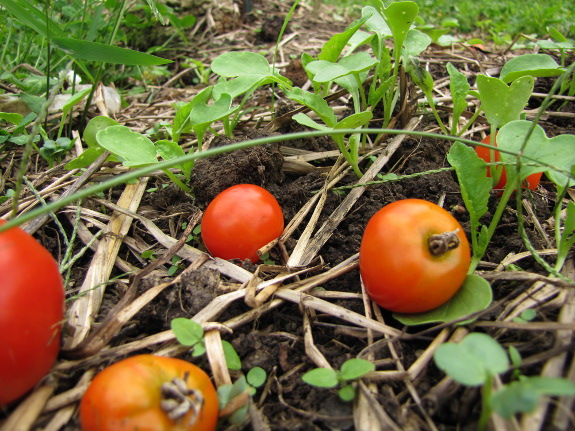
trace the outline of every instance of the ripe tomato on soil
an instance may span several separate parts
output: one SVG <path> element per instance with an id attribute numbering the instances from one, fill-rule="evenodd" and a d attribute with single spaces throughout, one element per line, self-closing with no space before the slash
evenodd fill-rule
<path id="1" fill-rule="evenodd" d="M 95 377 L 80 402 L 80 420 L 83 431 L 212 431 L 216 428 L 218 417 L 218 402 L 216 390 L 207 374 L 197 366 L 181 359 L 144 354 L 131 357 L 120 361 L 106 368 Z"/>
<path id="2" fill-rule="evenodd" d="M 58 265 L 50 253 L 33 237 L 18 227 L 14 227 L 0 233 L 0 405 L 4 405 L 16 400 L 33 388 L 50 370 L 59 352 L 61 326 L 64 310 L 64 288 Z M 0 220 L 0 225 L 6 223 Z"/>
<path id="3" fill-rule="evenodd" d="M 248 259 L 254 263 L 259 260 L 257 250 L 279 237 L 284 229 L 284 220 L 281 207 L 271 193 L 261 187 L 250 184 L 238 184 L 223 191 L 209 204 L 204 213 L 201 225 L 201 236 L 206 247 L 213 256 L 225 259 Z"/>
<path id="4" fill-rule="evenodd" d="M 475 147 L 476 154 L 487 163 L 494 162 L 498 162 L 500 159 L 500 155 L 499 151 L 493 151 L 493 160 L 491 160 L 491 151 L 488 147 L 476 146 Z M 526 180 L 528 188 L 532 190 L 536 190 L 541 178 L 542 172 L 529 175 Z M 494 186 L 493 189 L 497 190 L 504 189 L 507 182 L 506 169 L 500 169 L 501 174 L 498 181 Z M 481 142 L 485 144 L 491 145 L 491 136 L 487 135 Z M 487 171 L 488 177 L 492 177 L 491 173 L 492 169 L 488 166 Z M 525 183 L 523 187 L 525 188 Z"/>
<path id="5" fill-rule="evenodd" d="M 416 313 L 431 310 L 445 303 L 458 291 L 466 277 L 470 262 L 470 249 L 468 241 L 460 224 L 450 213 L 437 205 L 427 201 L 418 199 L 405 199 L 389 204 L 377 212 L 368 222 L 361 243 L 359 255 L 360 274 L 367 292 L 376 303 L 387 310 L 402 313 Z"/>

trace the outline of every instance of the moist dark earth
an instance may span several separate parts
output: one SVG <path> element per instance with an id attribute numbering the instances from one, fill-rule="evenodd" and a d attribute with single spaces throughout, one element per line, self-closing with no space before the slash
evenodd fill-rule
<path id="1" fill-rule="evenodd" d="M 287 302 L 262 312 L 222 337 L 232 343 L 241 358 L 243 374 L 256 366 L 267 371 L 267 382 L 252 399 L 251 420 L 235 426 L 222 419 L 219 430 L 271 429 L 281 431 L 354 430 L 354 403 L 340 400 L 335 389 L 315 389 L 301 380 L 303 373 L 316 367 L 305 350 L 302 306 Z M 186 194 L 162 176 L 151 177 L 148 187 L 157 189 L 145 194 L 138 211 L 150 219 L 167 234 L 177 238 L 192 215 L 202 211 L 219 192 L 234 184 L 247 183 L 260 185 L 270 191 L 282 206 L 286 222 L 290 221 L 326 182 L 326 174 L 336 161 L 336 157 L 317 159 L 311 172 L 297 174 L 285 168 L 286 148 L 318 152 L 338 149 L 329 138 L 311 138 L 260 146 L 199 160 L 194 167 L 191 183 L 193 194 Z M 320 272 L 335 267 L 358 252 L 363 231 L 370 217 L 386 204 L 405 198 L 418 198 L 441 204 L 469 231 L 469 220 L 454 171 L 444 171 L 369 186 L 318 252 L 324 265 Z M 421 409 L 425 410 L 438 430 L 476 430 L 482 396 L 478 389 L 453 385 L 437 399 L 432 389 L 446 376 L 431 362 L 411 383 L 422 402 L 418 406 L 404 381 L 376 382 L 373 398 L 401 430 L 432 430 Z M 224 293 L 231 280 L 215 270 L 201 266 L 164 291 L 119 329 L 108 345 L 120 346 L 169 329 L 171 320 L 178 317 L 191 318 Z M 380 333 L 372 341 L 364 328 L 358 328 L 330 314 L 307 310 L 310 319 L 314 344 L 333 367 L 338 369 L 345 360 L 362 355 L 370 343 L 384 339 Z M 388 311 L 380 310 L 384 322 L 411 336 L 388 343 L 382 342 L 372 351 L 379 370 L 396 370 L 398 361 L 407 369 L 426 349 L 444 326 L 403 327 Z M 407 136 L 381 172 L 410 175 L 449 167 L 446 157 L 451 141 Z M 281 22 L 287 10 L 283 3 L 254 2 L 255 8 L 265 12 L 246 17 L 241 31 L 232 37 L 203 41 L 196 51 L 211 47 L 217 52 L 235 49 L 257 50 L 271 47 L 276 39 L 268 32 L 277 30 L 277 24 L 263 20 L 262 16 L 277 15 Z M 492 272 L 506 256 L 527 251 L 517 232 L 517 215 L 512 199 L 478 270 Z M 537 375 L 553 346 L 556 332 L 550 331 L 508 331 L 500 340 L 501 344 L 517 346 L 524 358 L 533 358 L 521 371 L 527 375 Z M 524 193 L 523 198 L 532 206 L 534 217 L 526 215 L 524 220 L 528 236 L 536 249 L 546 249 L 547 244 L 537 228 L 537 223 L 544 225 L 551 215 L 555 200 L 555 190 L 545 179 L 536 191 Z M 314 18 L 305 12 L 294 17 L 290 30 L 298 32 L 298 46 L 315 45 L 310 41 L 317 36 L 326 38 L 346 25 L 328 22 L 329 14 Z M 493 283 L 494 303 L 478 317 L 478 321 L 494 321 L 510 301 L 530 286 L 531 282 L 511 280 Z M 57 374 L 57 394 L 73 389 L 86 368 L 95 366 L 99 369 L 122 358 L 122 354 L 111 357 L 95 354 Z M 462 66 L 475 73 L 504 64 L 504 57 L 497 49 L 488 54 L 458 46 L 457 54 L 470 60 Z M 327 292 L 361 293 L 359 271 L 356 267 L 320 285 Z M 210 140 L 211 147 L 267 136 L 262 124 L 256 127 L 248 123 L 237 130 L 233 140 L 220 136 Z M 125 282 L 109 285 L 96 320 L 102 322 L 124 294 Z M 549 136 L 574 132 L 574 118 L 548 116 L 541 123 Z M 436 81 L 446 77 L 445 64 L 451 58 L 444 48 L 433 46 L 422 60 L 441 59 L 431 70 Z M 329 191 L 317 226 L 328 220 L 350 190 Z M 62 252 L 53 222 L 49 222 L 37 232 L 37 237 L 57 255 Z M 153 245 L 160 256 L 165 250 L 139 221 L 135 219 L 128 235 Z M 167 264 L 162 270 L 145 277 L 138 285 L 138 294 L 174 277 L 166 274 Z M 224 323 L 253 310 L 240 300 L 231 304 L 216 320 Z M 350 295 L 328 301 L 360 314 L 365 314 L 364 301 Z M 89 252 L 74 267 L 69 286 L 80 286 L 90 260 Z M 438 131 L 432 115 L 422 110 L 412 114 L 422 118 L 416 130 Z M 523 272 L 546 275 L 544 270 L 529 256 L 516 262 Z M 289 256 L 310 218 L 309 214 L 283 246 Z M 148 262 L 137 259 L 127 246 L 122 246 L 119 256 L 140 269 Z M 557 321 L 557 306 L 540 309 L 536 320 L 543 322 Z M 189 351 L 179 351 L 178 356 L 194 362 L 209 372 L 209 365 L 205 357 L 194 358 Z M 36 421 L 32 429 L 42 429 L 58 411 L 45 411 Z M 285 255 L 278 246 L 270 251 L 269 260 L 278 265 L 285 264 Z M 272 132 L 275 136 L 303 129 L 293 121 Z M 342 178 L 337 187 L 356 184 L 359 179 L 352 172 Z M 498 195 L 493 193 L 484 219 L 488 221 L 498 202 Z M 549 79 L 538 79 L 536 92 L 548 91 L 553 81 Z M 78 414 L 73 414 L 64 430 L 79 430 Z M 123 189 L 107 191 L 105 198 L 114 203 Z M 296 60 L 287 69 L 294 78 L 302 72 Z M 466 329 L 495 334 L 496 330 L 471 324 Z M 198 235 L 187 244 L 205 251 Z M 257 268 L 249 262 L 233 262 L 252 272 Z M 171 97 L 170 89 L 163 88 L 154 98 Z M 163 346 L 154 346 L 133 353 L 152 353 Z M 64 351 L 57 364 L 64 364 L 71 360 Z M 58 215 L 67 230 L 71 228 L 68 218 Z M 562 112 L 573 112 L 575 105 L 571 101 Z M 97 202 L 86 202 L 84 206 L 99 209 Z M 257 100 L 267 100 L 270 94 L 263 91 Z M 370 164 L 368 160 L 359 165 L 364 172 Z M 238 378 L 241 371 L 232 371 L 232 380 Z M 178 273 L 190 263 L 183 260 Z M 538 101 L 534 101 L 528 109 L 536 109 Z M 178 81 L 177 86 L 194 86 Z M 302 54 L 292 45 L 293 54 Z M 471 137 L 481 139 L 479 131 Z M 267 278 L 275 273 L 263 271 Z M 117 268 L 111 275 L 121 275 Z M 77 396 L 70 404 L 77 405 Z M 289 111 L 290 105 L 280 108 Z"/>

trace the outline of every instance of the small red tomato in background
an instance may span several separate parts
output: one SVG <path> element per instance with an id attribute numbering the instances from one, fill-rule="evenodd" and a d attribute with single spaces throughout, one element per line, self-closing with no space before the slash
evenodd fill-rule
<path id="1" fill-rule="evenodd" d="M 254 263 L 259 260 L 257 250 L 279 237 L 284 229 L 284 220 L 281 208 L 275 198 L 266 190 L 258 186 L 250 184 L 241 184 L 230 187 L 222 192 L 209 204 L 204 213 L 201 225 L 201 236 L 206 247 L 213 256 L 225 259 L 233 259 L 250 260 Z"/>
<path id="2" fill-rule="evenodd" d="M 4 405 L 19 398 L 35 386 L 50 370 L 59 352 L 61 327 L 64 310 L 64 288 L 58 265 L 50 253 L 30 235 L 21 229 L 14 227 L 0 233 L 0 405 Z M 0 220 L 0 225 L 6 223 Z"/>
<path id="3" fill-rule="evenodd" d="M 361 243 L 359 255 L 360 273 L 367 292 L 376 303 L 387 310 L 402 313 L 416 313 L 431 310 L 445 303 L 458 291 L 466 277 L 470 262 L 470 249 L 468 241 L 461 226 L 451 214 L 437 205 L 427 201 L 418 199 L 405 199 L 389 204 L 377 212 L 368 222 Z"/>
<path id="4" fill-rule="evenodd" d="M 491 151 L 489 148 L 480 146 L 475 146 L 476 154 L 487 163 L 496 162 L 500 161 L 500 155 L 498 151 L 494 151 L 493 154 L 494 160 L 491 160 Z M 527 177 L 526 181 L 529 189 L 534 190 L 537 188 L 542 175 L 542 173 L 536 173 Z M 497 190 L 504 189 L 507 182 L 506 172 L 505 169 L 500 169 L 501 174 L 497 183 L 493 188 Z M 491 136 L 489 135 L 480 142 L 490 145 L 491 143 Z M 493 168 L 488 167 L 487 172 L 488 177 L 491 177 L 491 169 Z"/>
<path id="5" fill-rule="evenodd" d="M 216 390 L 207 374 L 195 365 L 180 359 L 145 354 L 127 358 L 116 363 L 105 369 L 96 376 L 85 393 L 80 404 L 80 420 L 83 431 L 212 431 L 216 428 L 218 417 L 218 402 Z"/>

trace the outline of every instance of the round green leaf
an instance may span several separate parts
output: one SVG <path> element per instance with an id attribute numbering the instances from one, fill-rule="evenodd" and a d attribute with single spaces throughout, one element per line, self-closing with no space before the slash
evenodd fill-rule
<path id="1" fill-rule="evenodd" d="M 485 309 L 491 304 L 492 298 L 492 291 L 488 282 L 480 276 L 473 274 L 468 274 L 463 285 L 457 293 L 445 304 L 437 308 L 424 313 L 410 314 L 401 314 L 395 313 L 394 317 L 403 324 L 412 326 L 440 322 L 448 322 L 453 321 Z"/>
<path id="2" fill-rule="evenodd" d="M 267 375 L 266 376 L 266 371 L 260 367 L 255 367 L 251 369 L 250 369 L 246 377 L 249 384 L 255 387 L 259 387 L 263 385 L 265 383 Z"/>

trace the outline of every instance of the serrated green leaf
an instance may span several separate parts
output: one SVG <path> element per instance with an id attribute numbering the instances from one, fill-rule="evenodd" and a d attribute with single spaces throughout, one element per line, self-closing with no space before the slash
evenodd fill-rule
<path id="1" fill-rule="evenodd" d="M 454 104 L 453 113 L 454 119 L 459 118 L 461 114 L 467 107 L 467 103 L 466 99 L 470 86 L 466 76 L 452 65 L 449 61 L 446 66 L 448 72 L 450 76 L 450 91 Z"/>
<path id="2" fill-rule="evenodd" d="M 307 372 L 302 376 L 302 380 L 306 383 L 312 386 L 324 388 L 332 388 L 336 387 L 339 383 L 337 373 L 335 370 L 327 368 L 317 368 Z"/>
<path id="3" fill-rule="evenodd" d="M 347 402 L 349 402 L 355 399 L 356 393 L 355 387 L 352 385 L 347 385 L 345 386 L 344 386 L 338 390 L 338 395 L 341 400 Z"/>
<path id="4" fill-rule="evenodd" d="M 485 309 L 492 303 L 492 290 L 488 282 L 481 277 L 475 274 L 468 274 L 462 286 L 456 294 L 446 303 L 441 306 L 427 312 L 412 314 L 404 314 L 394 313 L 394 317 L 403 324 L 411 326 L 418 325 L 442 322 L 450 322 L 472 314 Z"/>
<path id="5" fill-rule="evenodd" d="M 486 163 L 478 156 L 473 149 L 460 142 L 455 142 L 451 147 L 447 156 L 448 161 L 454 168 L 456 172 L 460 186 L 462 197 L 466 207 L 470 215 L 471 223 L 476 229 L 479 225 L 479 219 L 487 212 L 489 196 L 492 187 L 492 183 L 491 179 L 487 177 Z"/>

